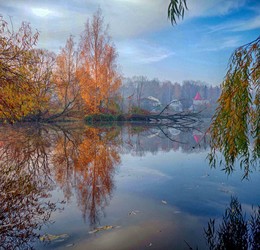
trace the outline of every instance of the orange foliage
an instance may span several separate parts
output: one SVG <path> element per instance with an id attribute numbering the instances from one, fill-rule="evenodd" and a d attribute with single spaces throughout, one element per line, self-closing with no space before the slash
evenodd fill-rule
<path id="1" fill-rule="evenodd" d="M 11 121 L 19 119 L 30 112 L 33 107 L 33 101 L 30 94 L 33 92 L 33 86 L 30 79 L 32 67 L 31 62 L 32 57 L 31 50 L 36 43 L 38 38 L 38 33 L 33 34 L 29 25 L 24 22 L 16 33 L 8 28 L 8 23 L 0 16 L 0 119 Z"/>
<path id="2" fill-rule="evenodd" d="M 101 130 L 94 128 L 89 128 L 86 132 L 86 136 L 79 146 L 80 155 L 79 155 L 75 164 L 75 168 L 78 178 L 77 182 L 79 199 L 81 202 L 80 207 L 85 218 L 87 210 L 89 210 L 89 215 L 91 223 L 96 223 L 98 216 L 98 208 L 103 207 L 108 202 L 107 199 L 110 196 L 113 189 L 113 175 L 115 166 L 119 164 L 120 160 L 120 157 L 117 151 L 117 144 L 114 137 L 114 135 L 111 141 L 111 132 L 101 135 Z"/>
<path id="3" fill-rule="evenodd" d="M 53 75 L 53 79 L 56 89 L 55 93 L 56 93 L 59 103 L 59 107 L 63 109 L 67 112 L 76 108 L 79 108 L 79 103 L 80 91 L 79 84 L 76 78 L 76 60 L 77 60 L 76 56 L 77 54 L 74 47 L 75 46 L 72 35 L 67 40 L 65 47 L 61 49 L 60 53 L 56 59 L 56 66 Z"/>
<path id="4" fill-rule="evenodd" d="M 99 9 L 93 17 L 92 21 L 88 20 L 85 26 L 85 29 L 81 37 L 79 49 L 79 67 L 77 70 L 77 75 L 80 84 L 82 97 L 87 105 L 89 113 L 99 113 L 101 107 L 108 104 L 110 99 L 112 98 L 122 82 L 117 70 L 116 59 L 117 56 L 114 45 L 111 43 L 110 38 L 107 32 L 107 27 L 105 30 L 103 23 L 103 18 Z"/>
<path id="5" fill-rule="evenodd" d="M 115 48 L 111 41 L 106 29 L 103 26 L 103 19 L 100 10 L 93 17 L 92 21 L 88 20 L 80 42 L 78 51 L 74 50 L 75 45 L 72 36 L 69 37 L 65 46 L 57 57 L 53 53 L 46 50 L 35 49 L 39 33 L 33 33 L 29 24 L 23 23 L 17 32 L 9 28 L 7 23 L 0 15 L 0 121 L 6 121 L 12 123 L 19 120 L 28 121 L 39 121 L 55 119 L 61 116 L 68 116 L 69 112 L 78 115 L 82 114 L 83 107 L 85 104 L 89 113 L 99 113 L 100 108 L 108 108 L 115 104 L 115 99 L 116 93 L 121 83 L 121 78 L 118 72 L 116 61 L 117 56 Z"/>
<path id="6" fill-rule="evenodd" d="M 42 112 L 49 100 L 50 82 L 51 68 L 54 63 L 53 54 L 43 50 L 38 50 L 34 49 L 38 39 L 38 32 L 33 33 L 29 24 L 23 23 L 17 32 L 9 29 L 8 24 L 1 16 L 0 19 L 0 119 L 10 122 L 20 120 L 27 115 Z"/>
<path id="7" fill-rule="evenodd" d="M 63 134 L 56 142 L 53 153 L 53 162 L 56 179 L 63 189 L 65 196 L 68 200 L 72 194 L 72 188 L 75 188 L 78 198 L 78 204 L 85 218 L 88 212 L 91 223 L 96 223 L 100 208 L 105 206 L 113 189 L 113 175 L 115 167 L 120 163 L 120 157 L 118 153 L 118 149 L 120 142 L 117 140 L 118 136 L 118 131 L 114 129 L 104 132 L 104 130 L 93 128 L 89 128 L 84 131 L 81 131 L 79 137 L 73 135 L 70 130 L 70 135 Z"/>

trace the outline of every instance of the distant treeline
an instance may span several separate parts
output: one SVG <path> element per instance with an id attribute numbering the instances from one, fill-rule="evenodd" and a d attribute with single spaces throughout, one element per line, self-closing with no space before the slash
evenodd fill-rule
<path id="1" fill-rule="evenodd" d="M 181 101 L 184 109 L 188 109 L 193 103 L 193 99 L 198 91 L 202 98 L 208 100 L 213 107 L 220 95 L 221 90 L 219 86 L 213 86 L 209 84 L 199 81 L 187 80 L 181 84 L 176 82 L 174 84 L 170 81 L 161 81 L 157 79 L 153 79 L 151 80 L 144 76 L 135 76 L 130 78 L 124 78 L 120 90 L 120 94 L 123 98 L 122 102 L 122 106 L 123 110 L 127 110 L 131 106 L 135 106 L 140 107 L 143 99 L 152 96 L 156 98 L 160 101 L 162 105 L 166 105 L 170 103 L 174 99 Z"/>

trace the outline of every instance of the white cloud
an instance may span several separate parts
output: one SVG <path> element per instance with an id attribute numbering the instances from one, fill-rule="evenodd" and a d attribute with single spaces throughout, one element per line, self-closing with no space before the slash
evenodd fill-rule
<path id="1" fill-rule="evenodd" d="M 0 4 L 0 11 L 7 16 L 10 15 L 14 17 L 14 25 L 18 26 L 23 21 L 27 21 L 31 23 L 32 27 L 41 31 L 41 36 L 53 38 L 52 37 L 53 30 L 62 36 L 66 36 L 70 34 L 77 36 L 80 34 L 88 17 L 90 17 L 96 11 L 98 7 L 101 7 L 105 19 L 105 23 L 109 23 L 110 27 L 110 32 L 114 40 L 115 39 L 123 39 L 135 37 L 157 30 L 170 24 L 167 19 L 167 1 L 163 0 L 112 0 L 108 1 L 102 0 L 87 0 L 83 1 L 77 0 L 64 1 L 38 0 L 22 0 L 18 1 L 14 0 L 10 0 Z M 62 41 L 63 37 L 59 37 Z"/>
<path id="2" fill-rule="evenodd" d="M 127 75 L 146 74 L 151 77 L 159 77 L 173 79 L 194 78 L 199 79 L 205 70 L 205 63 L 209 68 L 209 62 L 215 63 L 218 58 L 222 62 L 224 56 L 234 48 L 242 44 L 244 37 L 240 31 L 255 29 L 251 33 L 257 33 L 260 25 L 260 13 L 255 4 L 249 4 L 249 0 L 187 0 L 188 8 L 183 22 L 179 22 L 178 26 L 172 30 L 170 23 L 167 19 L 167 8 L 170 0 L 68 0 L 59 1 L 48 0 L 0 0 L 0 12 L 8 21 L 8 15 L 12 16 L 14 28 L 19 27 L 22 21 L 27 21 L 31 23 L 32 28 L 40 31 L 39 47 L 48 49 L 58 52 L 60 46 L 64 46 L 67 38 L 71 34 L 77 39 L 84 28 L 85 21 L 101 6 L 106 23 L 110 23 L 110 32 L 119 52 L 119 62 Z M 238 20 L 234 19 L 235 15 L 228 16 L 229 20 L 225 18 L 227 14 L 231 14 L 243 6 L 244 15 L 237 15 Z M 208 27 L 209 23 L 217 20 L 223 20 L 227 22 L 213 27 Z M 211 70 L 207 69 L 209 79 L 214 74 L 218 75 L 218 69 Z M 219 51 L 219 53 L 199 53 L 203 51 Z M 250 19 L 246 19 L 249 13 L 253 13 Z M 217 17 L 210 20 L 206 17 Z M 199 22 L 191 22 L 200 18 Z M 211 29 L 212 34 L 206 33 Z M 195 58 L 196 62 L 189 63 Z M 195 25 L 201 23 L 201 27 Z M 175 56 L 172 47 L 176 52 Z"/>
<path id="3" fill-rule="evenodd" d="M 53 14 L 53 11 L 52 11 L 47 8 L 31 8 L 33 14 L 40 17 L 46 17 L 50 15 L 51 14 Z"/>
<path id="4" fill-rule="evenodd" d="M 233 48 L 239 47 L 237 46 L 241 45 L 241 37 L 237 36 L 233 37 L 233 36 L 231 37 L 223 37 L 218 39 L 214 39 L 214 43 L 207 43 L 208 44 L 214 44 L 214 46 L 210 47 L 205 47 L 200 50 L 203 51 L 218 51 Z"/>
<path id="5" fill-rule="evenodd" d="M 170 1 L 164 0 L 109 0 L 87 0 L 83 1 L 79 0 L 62 1 L 43 0 L 10 0 L 0 4 L 0 12 L 2 8 L 8 12 L 7 15 L 12 15 L 18 20 L 17 25 L 24 21 L 29 21 L 33 27 L 41 31 L 41 37 L 53 39 L 54 30 L 58 35 L 54 37 L 62 41 L 71 34 L 77 37 L 83 29 L 87 18 L 100 7 L 103 11 L 105 22 L 110 24 L 110 32 L 114 40 L 130 39 L 143 36 L 170 26 L 169 20 L 167 20 L 167 8 Z M 190 0 L 188 3 L 189 11 L 186 12 L 187 15 L 185 20 L 194 17 L 212 15 L 223 15 L 232 10 L 244 4 L 244 0 L 236 1 L 238 0 Z M 162 57 L 155 57 L 150 60 L 160 60 Z M 254 25 L 258 25 L 258 19 Z"/>
<path id="6" fill-rule="evenodd" d="M 129 62 L 140 64 L 147 64 L 161 61 L 175 54 L 174 53 L 174 52 L 168 49 L 148 42 L 143 40 L 135 40 L 137 41 L 119 43 L 118 45 L 118 49 L 120 57 L 122 60 L 126 60 Z"/>
<path id="7" fill-rule="evenodd" d="M 107 22 L 108 21 L 111 27 L 111 32 L 113 37 L 118 38 L 130 38 L 135 37 L 141 34 L 148 33 L 157 30 L 170 24 L 167 19 L 167 2 L 164 0 L 152 0 L 154 1 L 146 0 L 112 0 L 107 4 L 109 8 L 104 8 L 103 12 Z"/>
<path id="8" fill-rule="evenodd" d="M 241 7 L 245 4 L 246 0 L 202 0 L 198 1 L 189 1 L 188 4 L 189 11 L 187 11 L 187 17 L 200 17 L 225 15 L 232 11 Z"/>
<path id="9" fill-rule="evenodd" d="M 260 28 L 260 15 L 256 16 L 256 17 L 249 20 L 243 21 L 242 22 L 238 22 L 237 25 L 233 27 L 234 28 L 230 30 L 233 31 L 245 31 L 249 30 L 258 29 Z"/>
<path id="10" fill-rule="evenodd" d="M 259 15 L 249 19 L 238 20 L 226 23 L 220 24 L 221 25 L 211 26 L 210 28 L 210 32 L 208 33 L 220 32 L 218 31 L 235 32 L 246 31 L 250 30 L 259 29 L 260 27 L 260 15 Z"/>

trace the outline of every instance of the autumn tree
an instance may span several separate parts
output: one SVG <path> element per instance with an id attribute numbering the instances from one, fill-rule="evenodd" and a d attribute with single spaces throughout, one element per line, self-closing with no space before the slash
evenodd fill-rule
<path id="1" fill-rule="evenodd" d="M 61 49 L 61 50 L 56 59 L 56 64 L 55 69 L 53 75 L 53 79 L 55 86 L 55 92 L 57 96 L 59 109 L 60 113 L 58 114 L 67 114 L 71 112 L 69 111 L 74 111 L 79 109 L 80 105 L 80 88 L 78 80 L 76 78 L 77 54 L 77 52 L 75 48 L 75 44 L 72 35 L 67 40 L 65 47 Z"/>
<path id="2" fill-rule="evenodd" d="M 82 97 L 86 103 L 87 107 L 89 113 L 99 113 L 101 107 L 108 103 L 114 93 L 119 87 L 121 83 L 121 78 L 118 72 L 116 61 L 117 56 L 115 48 L 108 33 L 108 27 L 104 27 L 104 20 L 100 9 L 94 14 L 92 20 L 88 19 L 85 25 L 85 29 L 81 36 L 79 47 L 79 66 L 77 70 L 77 75 L 80 85 Z"/>
<path id="3" fill-rule="evenodd" d="M 44 49 L 35 49 L 31 51 L 33 60 L 31 61 L 32 66 L 32 74 L 30 80 L 33 86 L 33 90 L 31 95 L 33 102 L 33 109 L 27 120 L 32 121 L 40 120 L 49 117 L 49 113 L 51 108 L 51 100 L 53 93 L 52 71 L 55 63 L 55 55 L 54 53 Z"/>
<path id="4" fill-rule="evenodd" d="M 33 59 L 33 55 L 32 48 L 36 45 L 38 38 L 39 32 L 33 33 L 29 24 L 23 22 L 17 32 L 9 28 L 8 24 L 1 15 L 0 20 L 0 119 L 11 122 L 18 120 L 32 112 L 34 104 L 33 96 L 31 95 L 34 91 L 34 87 L 31 80 L 34 69 L 32 61 Z"/>
<path id="5" fill-rule="evenodd" d="M 49 51 L 35 48 L 38 38 L 39 33 L 37 32 L 33 33 L 31 28 L 28 23 L 23 22 L 17 32 L 9 28 L 8 23 L 0 16 L 0 119 L 9 122 L 14 122 L 18 120 L 39 120 L 49 109 L 49 103 L 52 93 L 52 84 L 51 80 L 52 70 L 55 60 L 55 55 Z"/>
<path id="6" fill-rule="evenodd" d="M 107 45 L 105 49 L 105 57 L 106 59 L 103 66 L 103 82 L 104 94 L 105 98 L 102 101 L 102 106 L 112 110 L 116 103 L 114 102 L 119 99 L 119 95 L 118 91 L 122 81 L 121 76 L 118 72 L 118 67 L 116 63 L 117 53 L 114 45 Z"/>

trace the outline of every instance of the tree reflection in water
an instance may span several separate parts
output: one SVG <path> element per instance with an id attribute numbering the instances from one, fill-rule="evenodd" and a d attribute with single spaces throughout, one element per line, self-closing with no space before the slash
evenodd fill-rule
<path id="1" fill-rule="evenodd" d="M 112 193 L 114 187 L 113 180 L 113 176 L 115 168 L 120 162 L 120 157 L 118 153 L 120 144 L 119 133 L 119 128 L 104 129 L 92 128 L 87 128 L 81 135 L 81 140 L 73 140 L 65 131 L 63 136 L 58 138 L 55 145 L 53 159 L 53 163 L 55 166 L 55 174 L 57 183 L 62 187 L 66 198 L 69 200 L 72 194 L 72 188 L 74 188 L 77 196 L 78 205 L 82 212 L 85 221 L 88 213 L 90 223 L 94 225 L 99 222 L 99 215 L 102 209 L 107 205 Z"/>
<path id="2" fill-rule="evenodd" d="M 124 134 L 128 137 L 123 139 L 123 151 L 129 152 L 133 155 L 136 155 L 141 157 L 145 156 L 147 152 L 154 154 L 161 151 L 165 152 L 176 151 L 181 151 L 185 153 L 191 153 L 204 151 L 209 148 L 209 138 L 208 134 L 205 134 L 198 129 L 192 127 L 190 128 L 175 126 L 161 125 L 159 126 L 155 125 L 151 126 L 147 125 L 146 126 L 137 124 L 134 126 L 128 126 L 127 130 Z"/>
<path id="3" fill-rule="evenodd" d="M 64 199 L 69 203 L 75 195 L 79 209 L 81 209 L 84 220 L 89 222 L 94 227 L 99 223 L 103 211 L 110 201 L 114 188 L 114 176 L 116 168 L 120 163 L 120 154 L 128 153 L 142 157 L 149 153 L 155 154 L 159 151 L 180 151 L 188 153 L 204 151 L 209 148 L 207 136 L 197 130 L 185 128 L 185 132 L 181 129 L 166 126 L 156 127 L 133 126 L 96 128 L 92 127 L 86 127 L 82 124 L 74 124 L 67 126 L 47 126 L 1 127 L 0 132 L 0 187 L 2 191 L 0 195 L 0 239 L 2 248 L 11 249 L 16 247 L 25 248 L 30 248 L 32 242 L 39 238 L 39 229 L 49 221 L 51 215 L 59 206 L 59 202 L 51 203 L 51 191 L 58 186 L 63 191 Z M 214 226 L 214 220 L 210 221 L 207 231 L 208 240 L 213 249 L 223 249 L 214 247 L 222 246 L 223 240 L 217 240 L 225 235 L 219 231 L 233 230 L 234 238 L 244 228 L 245 234 L 250 225 L 238 214 L 243 214 L 237 200 L 233 199 L 230 208 L 224 216 L 225 222 L 216 233 Z M 251 230 L 249 235 L 257 235 L 254 239 L 259 239 L 259 210 L 256 218 L 252 221 L 257 229 L 256 231 Z M 241 221 L 239 232 L 234 231 L 239 228 L 229 226 L 233 218 Z M 238 211 L 231 217 L 228 212 L 233 211 Z M 248 244 L 253 245 L 250 240 Z"/>
<path id="4" fill-rule="evenodd" d="M 31 242 L 35 241 L 39 236 L 36 231 L 49 220 L 51 214 L 56 208 L 56 204 L 50 202 L 42 198 L 47 198 L 52 187 L 52 184 L 49 178 L 50 172 L 47 164 L 50 147 L 49 139 L 46 133 L 42 129 L 35 130 L 32 128 L 17 128 L 13 129 L 3 128 L 5 133 L 1 133 L 0 150 L 0 191 L 0 244 L 3 249 L 31 249 Z"/>
<path id="5" fill-rule="evenodd" d="M 231 197 L 231 201 L 229 207 L 225 211 L 223 216 L 223 220 L 219 226 L 218 230 L 216 230 L 215 223 L 215 219 L 209 221 L 207 230 L 205 228 L 205 234 L 207 239 L 208 245 L 210 250 L 229 249 L 260 249 L 260 207 L 259 205 L 258 210 L 254 210 L 254 212 L 251 216 L 250 220 L 247 221 L 245 215 L 242 210 L 241 205 L 237 198 Z"/>
<path id="6" fill-rule="evenodd" d="M 119 135 L 120 129 L 106 129 L 86 128 L 83 126 L 79 126 L 72 128 L 53 126 L 49 127 L 43 126 L 7 127 L 2 127 L 1 133 L 0 150 L 0 187 L 2 192 L 0 194 L 0 241 L 1 245 L 4 249 L 25 248 L 31 248 L 31 244 L 40 236 L 38 232 L 44 224 L 48 222 L 53 211 L 57 209 L 58 203 L 50 202 L 51 195 L 51 191 L 58 186 L 63 190 L 65 200 L 69 201 L 75 192 L 78 204 L 82 212 L 84 219 L 88 217 L 90 224 L 95 225 L 99 220 L 100 213 L 110 200 L 114 186 L 113 179 L 115 168 L 120 162 L 119 151 L 121 140 Z"/>

